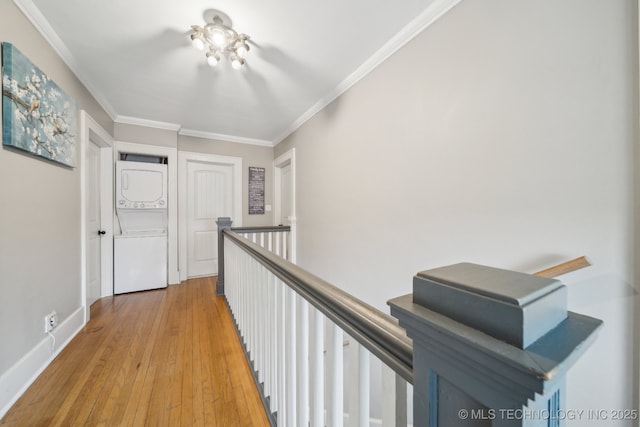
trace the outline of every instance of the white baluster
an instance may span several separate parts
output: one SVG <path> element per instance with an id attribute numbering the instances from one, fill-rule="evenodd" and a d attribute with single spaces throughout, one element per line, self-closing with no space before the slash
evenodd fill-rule
<path id="1" fill-rule="evenodd" d="M 282 251 L 281 253 L 283 258 L 287 259 L 288 260 L 289 258 L 287 242 L 287 238 L 286 233 L 282 232 L 278 233 L 282 235 Z"/>
<path id="2" fill-rule="evenodd" d="M 269 270 L 263 267 L 261 282 L 260 284 L 262 288 L 262 298 L 261 303 L 263 315 L 262 319 L 263 331 L 263 354 L 263 361 L 262 365 L 263 369 L 264 387 L 265 396 L 269 395 L 267 391 L 267 386 L 269 367 L 269 359 L 268 343 L 269 345 L 268 336 L 268 327 L 269 309 L 267 306 L 269 303 L 268 284 Z"/>
<path id="3" fill-rule="evenodd" d="M 237 321 L 240 332 L 242 334 L 245 332 L 243 330 L 244 326 L 243 322 L 244 320 L 244 304 L 245 302 L 243 298 L 244 294 L 243 293 L 244 288 L 243 283 L 243 271 L 245 259 L 245 253 L 239 250 L 238 263 L 237 285 L 238 289 L 238 314 Z"/>
<path id="4" fill-rule="evenodd" d="M 334 427 L 339 427 L 343 426 L 344 417 L 343 402 L 344 391 L 343 390 L 343 334 L 341 329 L 330 321 L 327 351 L 327 367 L 329 398 L 327 402 L 327 425 Z"/>
<path id="5" fill-rule="evenodd" d="M 256 335 L 253 327 L 255 318 L 255 293 L 253 290 L 253 281 L 251 277 L 253 273 L 251 266 L 253 263 L 251 258 L 247 258 L 247 269 L 245 278 L 247 285 L 247 326 L 246 324 L 247 332 L 245 336 L 245 341 L 247 345 L 247 349 L 249 352 L 249 360 L 253 361 L 255 354 L 255 347 L 254 343 Z"/>
<path id="6" fill-rule="evenodd" d="M 280 240 L 281 238 L 281 233 L 275 233 L 274 254 L 279 255 L 282 253 L 280 252 L 281 246 Z"/>
<path id="7" fill-rule="evenodd" d="M 264 289 L 263 291 L 264 299 L 262 303 L 264 311 L 264 320 L 263 318 L 264 326 L 264 368 L 265 396 L 270 396 L 269 389 L 267 385 L 271 383 L 270 375 L 271 367 L 271 358 L 270 345 L 271 343 L 269 322 L 271 310 L 271 304 L 270 299 L 271 297 L 269 283 L 270 285 L 270 276 L 271 274 L 266 267 L 264 271 L 263 285 Z"/>
<path id="8" fill-rule="evenodd" d="M 291 222 L 289 235 L 290 237 L 290 250 L 291 252 L 290 261 L 295 264 L 296 262 L 297 245 L 296 241 L 296 237 L 297 221 L 295 217 L 290 217 L 290 222 Z"/>
<path id="9" fill-rule="evenodd" d="M 382 401 L 382 425 L 392 427 L 407 427 L 407 384 L 405 380 L 397 374 L 389 367 L 383 363 L 382 366 L 382 390 L 384 394 Z"/>
<path id="10" fill-rule="evenodd" d="M 307 426 L 309 422 L 309 317 L 308 308 L 309 304 L 301 296 L 296 296 L 297 308 L 297 325 L 298 329 L 297 338 L 297 396 L 298 400 L 297 411 L 298 417 L 297 426 Z"/>
<path id="11" fill-rule="evenodd" d="M 241 278 L 243 294 L 243 318 L 242 327 L 241 331 L 245 345 L 247 345 L 248 341 L 247 337 L 249 325 L 249 318 L 250 314 L 249 309 L 249 303 L 248 280 L 247 281 L 248 272 L 249 256 L 246 254 L 244 254 L 243 259 L 242 280 Z"/>
<path id="12" fill-rule="evenodd" d="M 245 328 L 245 343 L 249 352 L 251 358 L 252 356 L 253 348 L 253 344 L 252 340 L 253 336 L 253 293 L 251 290 L 251 258 L 247 256 L 247 263 L 245 267 L 244 275 L 245 289 L 245 296 L 247 303 L 247 310 Z"/>
<path id="13" fill-rule="evenodd" d="M 369 408 L 370 375 L 369 368 L 369 352 L 360 344 L 352 338 L 350 338 L 348 351 L 349 355 L 349 370 L 348 374 L 349 402 L 349 426 L 356 427 L 365 427 L 369 425 L 369 417 L 370 413 Z"/>
<path id="14" fill-rule="evenodd" d="M 310 427 L 321 427 L 325 426 L 324 419 L 324 355 L 324 324 L 325 320 L 323 314 L 315 308 L 311 308 L 311 321 L 310 364 L 311 381 L 310 394 Z"/>
<path id="15" fill-rule="evenodd" d="M 263 305 L 265 300 L 264 287 L 265 282 L 263 281 L 264 275 L 263 273 L 264 267 L 260 264 L 256 262 L 256 282 L 257 304 L 256 308 L 257 320 L 257 336 L 256 369 L 258 373 L 258 378 L 259 382 L 264 383 L 265 374 L 264 369 L 264 363 L 265 355 L 264 351 L 265 343 L 264 316 L 265 310 Z"/>
<path id="16" fill-rule="evenodd" d="M 276 325 L 275 321 L 276 313 L 275 308 L 276 304 L 275 281 L 275 276 L 270 272 L 268 273 L 267 290 L 267 298 L 266 302 L 268 307 L 267 330 L 267 338 L 269 359 L 268 364 L 268 374 L 270 402 L 272 413 L 277 403 L 276 382 L 277 361 L 276 354 L 275 331 Z M 271 252 L 272 242 L 272 233 L 268 233 L 267 248 Z"/>
<path id="17" fill-rule="evenodd" d="M 252 283 L 251 291 L 252 293 L 252 311 L 253 309 L 252 318 L 253 319 L 252 326 L 252 337 L 253 347 L 251 356 L 254 363 L 253 369 L 258 371 L 259 360 L 260 344 L 259 315 L 260 311 L 259 288 L 259 284 L 257 275 L 259 263 L 253 259 L 251 261 L 252 266 L 250 279 Z"/>
<path id="18" fill-rule="evenodd" d="M 277 302 L 276 279 L 272 273 L 269 273 L 268 284 L 268 292 L 269 296 L 268 301 L 269 310 L 268 327 L 268 340 L 270 360 L 269 376 L 270 380 L 269 394 L 270 398 L 271 411 L 276 412 L 278 405 L 277 380 L 278 376 L 277 341 Z"/>
<path id="19" fill-rule="evenodd" d="M 285 303 L 284 305 L 285 299 L 284 284 L 278 279 L 276 279 L 277 289 L 278 294 L 277 299 L 277 316 L 278 314 L 277 331 L 278 336 L 277 339 L 278 346 L 277 350 L 278 364 L 278 414 L 277 423 L 282 426 L 286 426 L 286 407 L 288 402 L 286 400 L 286 389 L 285 344 Z"/>
<path id="20" fill-rule="evenodd" d="M 297 407 L 296 400 L 296 347 L 296 293 L 291 289 L 286 287 L 286 321 L 286 387 L 287 395 L 286 404 L 288 425 L 294 426 L 296 419 L 296 411 Z"/>

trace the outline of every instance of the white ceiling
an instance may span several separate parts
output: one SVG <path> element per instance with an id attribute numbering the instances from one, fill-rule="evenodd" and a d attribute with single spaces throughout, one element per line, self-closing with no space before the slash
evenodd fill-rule
<path id="1" fill-rule="evenodd" d="M 183 134 L 269 145 L 277 143 L 460 0 L 403 0 L 399 2 L 376 0 L 329 0 L 310 2 L 287 0 L 206 1 L 202 0 L 13 0 L 39 29 L 116 122 L 145 124 L 179 130 Z M 223 12 L 232 20 L 234 29 L 251 36 L 251 47 L 245 67 L 237 72 L 225 59 L 215 68 L 208 67 L 203 52 L 192 48 L 189 38 L 191 24 L 202 25 L 213 9 Z"/>

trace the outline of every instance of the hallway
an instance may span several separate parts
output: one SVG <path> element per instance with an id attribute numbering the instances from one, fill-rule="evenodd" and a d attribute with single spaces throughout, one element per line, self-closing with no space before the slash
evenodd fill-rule
<path id="1" fill-rule="evenodd" d="M 238 426 L 269 425 L 223 298 L 215 296 L 215 278 L 199 278 L 165 289 L 107 297 L 97 301 L 91 308 L 91 320 L 21 397 L 0 422 L 1 426 L 55 426 L 59 425 L 152 426 Z"/>

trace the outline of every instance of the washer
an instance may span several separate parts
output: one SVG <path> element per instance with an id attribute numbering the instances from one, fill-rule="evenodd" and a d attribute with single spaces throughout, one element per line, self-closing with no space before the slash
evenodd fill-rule
<path id="1" fill-rule="evenodd" d="M 167 234 L 147 234 L 139 233 L 114 236 L 114 293 L 118 294 L 153 289 L 163 288 L 167 286 Z"/>
<path id="2" fill-rule="evenodd" d="M 116 166 L 116 209 L 121 235 L 114 235 L 114 294 L 162 288 L 167 287 L 167 166 L 163 164 L 156 164 L 128 161 L 117 161 Z"/>

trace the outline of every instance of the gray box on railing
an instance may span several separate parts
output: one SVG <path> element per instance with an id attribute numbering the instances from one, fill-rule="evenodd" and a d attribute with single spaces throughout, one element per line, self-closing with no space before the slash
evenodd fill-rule
<path id="1" fill-rule="evenodd" d="M 558 280 L 468 263 L 461 263 L 420 272 L 413 279 L 413 298 L 414 302 L 460 322 L 478 329 L 487 334 L 523 349 L 527 347 L 567 318 L 567 288 Z"/>

